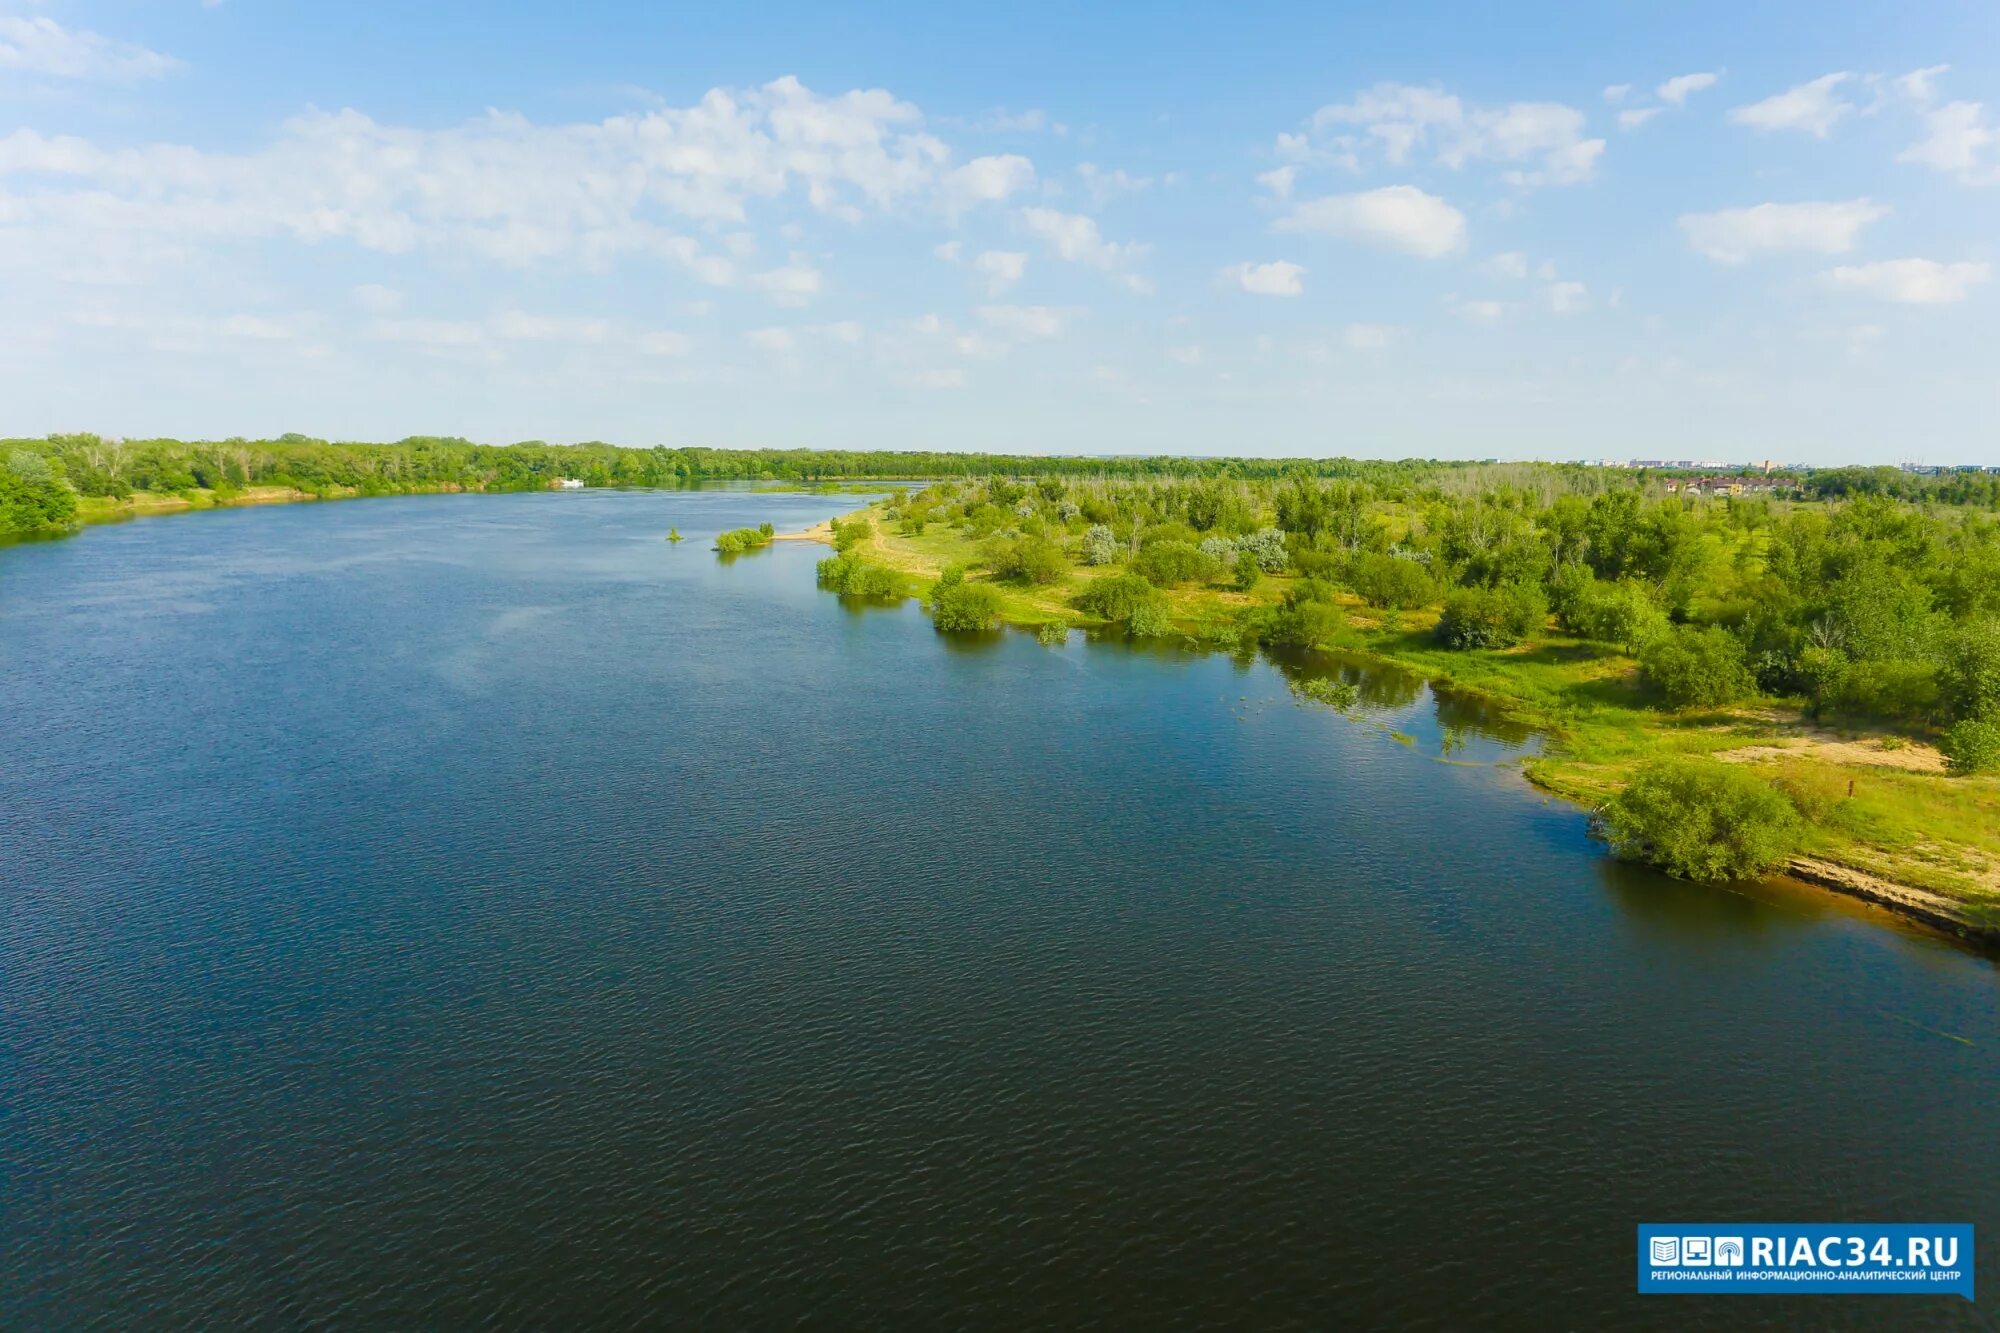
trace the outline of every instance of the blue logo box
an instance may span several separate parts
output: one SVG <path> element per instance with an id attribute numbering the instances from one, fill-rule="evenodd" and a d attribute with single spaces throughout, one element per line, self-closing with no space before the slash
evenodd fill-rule
<path id="1" fill-rule="evenodd" d="M 1973 1226 L 1969 1223 L 1757 1223 L 1687 1222 L 1640 1224 L 1637 1229 L 1637 1290 L 1642 1293 L 1716 1294 L 1955 1294 L 1974 1300 Z"/>

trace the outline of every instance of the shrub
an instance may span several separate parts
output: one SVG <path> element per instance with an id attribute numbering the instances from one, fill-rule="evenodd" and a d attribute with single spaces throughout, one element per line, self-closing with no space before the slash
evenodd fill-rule
<path id="1" fill-rule="evenodd" d="M 998 613 L 1000 596 L 989 584 L 965 582 L 962 569 L 948 569 L 940 578 L 931 593 L 931 613 L 935 629 L 947 632 L 981 632 L 990 628 Z"/>
<path id="2" fill-rule="evenodd" d="M 1749 772 L 1714 760 L 1671 757 L 1646 764 L 1599 814 L 1598 830 L 1620 858 L 1647 862 L 1681 878 L 1712 882 L 1750 877 L 1780 865 L 1798 845 L 1803 830 L 1797 811 L 1784 796 Z"/>
<path id="3" fill-rule="evenodd" d="M 872 535 L 873 529 L 872 525 L 866 518 L 857 518 L 844 522 L 836 518 L 830 522 L 834 546 L 837 552 L 845 553 Z"/>
<path id="4" fill-rule="evenodd" d="M 1335 677 L 1317 677 L 1293 682 L 1292 688 L 1297 695 L 1312 702 L 1323 704 L 1341 711 L 1351 708 L 1359 702 L 1359 690 L 1356 685 Z"/>
<path id="5" fill-rule="evenodd" d="M 1093 580 L 1072 601 L 1078 609 L 1103 620 L 1115 622 L 1129 620 L 1136 607 L 1159 601 L 1160 594 L 1143 575 L 1129 572 Z"/>
<path id="6" fill-rule="evenodd" d="M 868 597 L 894 597 L 901 591 L 895 572 L 885 568 L 868 564 L 851 552 L 826 558 L 818 562 L 817 575 L 819 587 L 847 596 Z"/>
<path id="7" fill-rule="evenodd" d="M 1264 627 L 1262 636 L 1265 642 L 1280 647 L 1309 648 L 1325 647 L 1335 641 L 1345 628 L 1345 616 L 1337 606 L 1322 600 L 1297 600 L 1289 598 L 1271 614 Z"/>
<path id="8" fill-rule="evenodd" d="M 1644 678 L 1672 708 L 1711 707 L 1729 704 L 1754 692 L 1755 685 L 1742 644 L 1734 635 L 1718 627 L 1679 626 L 1651 638 L 1640 647 L 1639 658 Z"/>
<path id="9" fill-rule="evenodd" d="M 1024 536 L 1016 539 L 995 539 L 988 544 L 985 553 L 986 563 L 997 577 L 1033 584 L 1050 584 L 1060 581 L 1068 571 L 1068 562 L 1059 545 L 1043 536 Z"/>
<path id="10" fill-rule="evenodd" d="M 1163 600 L 1157 598 L 1136 604 L 1132 609 L 1127 622 L 1129 633 L 1135 637 L 1165 637 L 1173 632 L 1172 622 Z"/>
<path id="11" fill-rule="evenodd" d="M 1255 553 L 1244 549 L 1236 555 L 1234 563 L 1234 584 L 1237 589 L 1246 592 L 1256 587 L 1263 575 L 1264 571 Z"/>
<path id="12" fill-rule="evenodd" d="M 1349 563 L 1347 577 L 1348 585 L 1370 606 L 1413 610 L 1429 605 L 1437 598 L 1436 585 L 1426 569 L 1414 561 L 1378 552 L 1365 552 L 1355 556 Z"/>
<path id="13" fill-rule="evenodd" d="M 1146 545 L 1132 563 L 1132 568 L 1158 587 L 1214 578 L 1220 571 L 1219 562 L 1190 543 L 1177 540 L 1165 540 Z"/>
<path id="14" fill-rule="evenodd" d="M 1547 603 L 1539 584 L 1515 582 L 1492 587 L 1458 588 L 1446 596 L 1436 633 L 1447 646 L 1455 649 L 1498 648 L 1517 644 L 1542 625 L 1547 616 Z"/>
<path id="15" fill-rule="evenodd" d="M 757 530 L 760 535 L 764 537 L 767 541 L 775 536 L 775 528 L 771 522 L 767 521 L 760 524 Z"/>
<path id="16" fill-rule="evenodd" d="M 1588 638 L 1619 645 L 1629 652 L 1637 651 L 1643 644 L 1667 628 L 1669 619 L 1643 584 L 1624 580 L 1614 584 L 1593 583 L 1572 606 L 1567 622 L 1572 631 Z"/>
<path id="17" fill-rule="evenodd" d="M 1217 536 L 1208 536 L 1201 541 L 1198 548 L 1203 554 L 1213 559 L 1219 568 L 1229 568 L 1235 566 L 1237 553 L 1236 544 L 1227 537 Z"/>
<path id="18" fill-rule="evenodd" d="M 1064 646 L 1067 642 L 1069 633 L 1067 625 L 1061 622 L 1047 622 L 1038 627 L 1036 636 L 1039 643 L 1044 646 L 1055 647 Z"/>
<path id="19" fill-rule="evenodd" d="M 722 533 L 717 537 L 714 549 L 720 554 L 733 555 L 767 546 L 772 540 L 771 533 L 765 530 L 771 525 L 766 524 L 763 529 L 743 528 Z"/>
<path id="20" fill-rule="evenodd" d="M 1966 719 L 1957 723 L 1946 732 L 1941 745 L 1950 773 L 1961 776 L 1983 773 L 2000 772 L 2000 720 Z"/>
<path id="21" fill-rule="evenodd" d="M 1239 550 L 1249 552 L 1256 557 L 1261 569 L 1266 573 L 1281 573 L 1290 562 L 1284 534 L 1280 529 L 1273 527 L 1262 529 L 1238 540 L 1236 544 Z"/>
<path id="22" fill-rule="evenodd" d="M 1989 617 L 1961 626 L 1955 633 L 1947 649 L 1938 679 L 1941 701 L 1949 719 L 2000 719 L 2000 618 Z"/>
<path id="23" fill-rule="evenodd" d="M 1115 562 L 1120 554 L 1120 546 L 1111 528 L 1101 524 L 1090 526 L 1085 534 L 1082 546 L 1083 563 L 1092 566 L 1099 566 Z"/>

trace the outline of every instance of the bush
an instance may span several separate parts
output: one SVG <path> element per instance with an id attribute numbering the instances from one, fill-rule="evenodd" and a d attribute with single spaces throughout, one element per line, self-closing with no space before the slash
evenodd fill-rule
<path id="1" fill-rule="evenodd" d="M 845 522 L 837 518 L 830 521 L 835 551 L 844 553 L 872 535 L 873 529 L 872 525 L 866 518 L 858 518 Z"/>
<path id="2" fill-rule="evenodd" d="M 1436 632 L 1439 638 L 1452 649 L 1498 648 L 1516 645 L 1541 626 L 1547 617 L 1547 600 L 1538 584 L 1515 582 L 1492 587 L 1457 588 L 1446 596 Z"/>
<path id="3" fill-rule="evenodd" d="M 1619 857 L 1652 864 L 1677 877 L 1708 882 L 1745 878 L 1768 871 L 1786 860 L 1799 843 L 1803 828 L 1796 809 L 1784 796 L 1749 772 L 1711 759 L 1673 758 L 1649 762 L 1599 814 L 1598 830 Z"/>
<path id="4" fill-rule="evenodd" d="M 1732 703 L 1753 693 L 1755 685 L 1742 644 L 1735 636 L 1717 626 L 1701 629 L 1681 625 L 1647 640 L 1638 651 L 1642 675 L 1671 708 L 1714 707 Z"/>
<path id="5" fill-rule="evenodd" d="M 46 457 L 24 449 L 17 449 L 0 458 L 0 535 L 57 533 L 74 526 L 78 506 L 75 491 Z"/>
<path id="6" fill-rule="evenodd" d="M 1236 555 L 1234 563 L 1234 585 L 1238 590 L 1247 592 L 1255 588 L 1263 576 L 1264 571 L 1255 553 L 1244 549 Z"/>
<path id="7" fill-rule="evenodd" d="M 1355 556 L 1349 563 L 1347 577 L 1348 585 L 1370 606 L 1414 610 L 1431 604 L 1437 597 L 1436 585 L 1426 569 L 1414 561 L 1378 552 L 1365 552 Z"/>
<path id="8" fill-rule="evenodd" d="M 1217 536 L 1208 536 L 1201 541 L 1198 548 L 1203 554 L 1213 559 L 1219 568 L 1232 568 L 1236 564 L 1237 554 L 1236 544 L 1227 537 Z"/>
<path id="9" fill-rule="evenodd" d="M 1251 553 L 1256 557 L 1261 569 L 1266 573 L 1279 573 L 1288 567 L 1289 559 L 1284 533 L 1275 527 L 1262 529 L 1238 540 L 1236 544 L 1239 550 Z"/>
<path id="10" fill-rule="evenodd" d="M 1645 642 L 1668 629 L 1668 618 L 1643 584 L 1626 581 L 1613 584 L 1593 583 L 1572 605 L 1566 623 L 1572 631 L 1588 638 L 1619 645 L 1629 652 L 1637 651 Z"/>
<path id="11" fill-rule="evenodd" d="M 1072 600 L 1079 610 L 1103 620 L 1114 622 L 1129 620 L 1137 607 L 1158 602 L 1161 594 L 1141 574 L 1127 573 L 1095 579 Z"/>
<path id="12" fill-rule="evenodd" d="M 1085 534 L 1082 546 L 1083 563 L 1092 566 L 1099 566 L 1115 562 L 1120 554 L 1120 546 L 1111 528 L 1101 524 L 1090 526 Z"/>
<path id="13" fill-rule="evenodd" d="M 1170 586 L 1191 581 L 1212 579 L 1221 571 L 1219 562 L 1192 544 L 1177 540 L 1163 540 L 1145 546 L 1132 563 L 1132 568 L 1157 586 Z"/>
<path id="14" fill-rule="evenodd" d="M 1346 627 L 1345 617 L 1340 608 L 1332 603 L 1333 588 L 1325 583 L 1308 577 L 1294 586 L 1264 624 L 1262 636 L 1265 642 L 1279 647 L 1316 648 L 1329 646 Z"/>
<path id="15" fill-rule="evenodd" d="M 986 562 L 996 577 L 1033 584 L 1044 585 L 1061 581 L 1068 571 L 1068 562 L 1061 548 L 1047 538 L 1038 536 L 1024 536 L 1016 539 L 994 539 L 985 550 Z"/>
<path id="16" fill-rule="evenodd" d="M 1950 773 L 1961 776 L 1984 773 L 2000 772 L 2000 720 L 1967 719 L 1957 723 L 1946 732 L 1941 745 Z"/>
<path id="17" fill-rule="evenodd" d="M 1163 600 L 1156 599 L 1139 603 L 1133 607 L 1127 621 L 1128 631 L 1133 637 L 1165 637 L 1173 632 L 1172 622 Z"/>
<path id="18" fill-rule="evenodd" d="M 947 632 L 980 632 L 991 628 L 999 610 L 999 594 L 989 584 L 965 582 L 962 569 L 947 569 L 933 588 L 931 596 L 931 613 L 935 629 Z"/>
<path id="19" fill-rule="evenodd" d="M 849 553 L 825 558 L 818 563 L 817 574 L 819 587 L 847 596 L 868 597 L 892 597 L 898 595 L 900 588 L 896 574 L 887 568 L 866 564 L 857 554 Z"/>
<path id="20" fill-rule="evenodd" d="M 1938 679 L 1941 701 L 1948 717 L 1955 720 L 1974 719 L 2000 720 L 2000 618 L 1990 617 L 1961 626 L 1955 633 L 1947 649 Z"/>
<path id="21" fill-rule="evenodd" d="M 767 529 L 771 526 L 767 524 L 761 529 L 745 528 L 724 532 L 717 537 L 714 549 L 723 555 L 734 555 L 768 546 L 773 538 Z"/>

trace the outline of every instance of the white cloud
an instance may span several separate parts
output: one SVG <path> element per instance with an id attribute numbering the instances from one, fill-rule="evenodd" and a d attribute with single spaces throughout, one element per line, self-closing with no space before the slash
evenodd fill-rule
<path id="1" fill-rule="evenodd" d="M 47 17 L 0 16 L 0 70 L 44 77 L 86 80 L 127 81 L 158 77 L 177 69 L 179 62 L 165 55 L 137 45 L 116 41 L 87 30 L 68 29 Z"/>
<path id="2" fill-rule="evenodd" d="M 1401 185 L 1301 202 L 1275 224 L 1277 231 L 1321 232 L 1429 258 L 1438 258 L 1462 252 L 1466 243 L 1465 216 L 1443 199 L 1412 186 Z"/>
<path id="3" fill-rule="evenodd" d="M 1095 220 L 1085 215 L 1064 213 L 1053 209 L 1037 207 L 1023 210 L 1020 217 L 1027 230 L 1046 244 L 1060 258 L 1110 271 L 1121 269 L 1145 255 L 1147 247 L 1138 244 L 1109 242 L 1105 240 Z M 1139 295 L 1151 295 L 1152 285 L 1144 276 L 1120 272 L 1115 276 L 1121 285 Z"/>
<path id="4" fill-rule="evenodd" d="M 1082 162 L 1075 168 L 1094 206 L 1099 207 L 1122 195 L 1137 193 L 1150 189 L 1155 183 L 1154 178 L 1134 176 L 1123 169 L 1105 170 L 1090 162 Z"/>
<path id="5" fill-rule="evenodd" d="M 955 367 L 933 368 L 916 371 L 907 377 L 907 382 L 916 387 L 930 389 L 960 389 L 967 385 L 967 377 L 963 369 Z"/>
<path id="6" fill-rule="evenodd" d="M 985 322 L 1001 334 L 1019 341 L 1049 340 L 1061 337 L 1073 312 L 1065 309 L 1045 306 L 986 305 L 977 308 L 976 313 Z"/>
<path id="7" fill-rule="evenodd" d="M 1941 64 L 1911 71 L 1894 79 L 1892 83 L 1896 91 L 1904 97 L 1920 103 L 1929 103 L 1935 95 L 1934 80 L 1949 70 L 1949 65 Z"/>
<path id="8" fill-rule="evenodd" d="M 1519 186 L 1575 183 L 1590 178 L 1605 141 L 1584 138 L 1585 118 L 1581 111 L 1559 103 L 1517 102 L 1490 108 L 1469 107 L 1445 91 L 1390 82 L 1375 85 L 1348 103 L 1323 106 L 1311 117 L 1309 136 L 1281 136 L 1280 151 L 1294 157 L 1320 156 L 1357 162 L 1365 152 L 1377 153 L 1390 164 L 1403 164 L 1421 147 L 1446 167 L 1458 170 L 1474 160 L 1516 165 L 1504 178 Z"/>
<path id="9" fill-rule="evenodd" d="M 1559 315 L 1579 313 L 1589 308 L 1590 301 L 1586 284 L 1576 281 L 1555 281 L 1544 287 L 1542 294 L 1544 302 L 1552 313 Z"/>
<path id="10" fill-rule="evenodd" d="M 1946 304 L 1965 300 L 1970 288 L 1988 280 L 1992 269 L 1986 262 L 1944 263 L 1915 257 L 1853 266 L 1838 266 L 1822 276 L 1827 285 L 1836 290 L 1855 292 L 1902 304 Z"/>
<path id="11" fill-rule="evenodd" d="M 1020 252 L 998 251 L 984 251 L 973 262 L 973 268 L 985 278 L 988 297 L 999 296 L 1021 280 L 1025 272 L 1028 256 Z"/>
<path id="12" fill-rule="evenodd" d="M 1503 302 L 1488 300 L 1462 300 L 1452 297 L 1448 302 L 1448 309 L 1458 318 L 1470 324 L 1489 326 L 1499 323 L 1505 315 L 1507 308 Z"/>
<path id="13" fill-rule="evenodd" d="M 1388 347 L 1403 331 L 1396 326 L 1378 324 L 1354 323 L 1346 326 L 1342 331 L 1342 342 L 1349 348 L 1355 350 L 1377 350 Z"/>
<path id="14" fill-rule="evenodd" d="M 1502 252 L 1492 256 L 1479 266 L 1482 273 L 1492 278 L 1518 280 L 1527 277 L 1529 266 L 1527 256 L 1520 252 Z"/>
<path id="15" fill-rule="evenodd" d="M 1655 95 L 1665 102 L 1677 107 L 1684 105 L 1687 97 L 1714 86 L 1722 76 L 1716 72 L 1702 72 L 1676 76 L 1665 81 L 1655 89 Z"/>
<path id="16" fill-rule="evenodd" d="M 0 137 L 0 191 L 13 230 L 7 247 L 17 259 L 69 247 L 109 253 L 146 243 L 166 261 L 185 263 L 187 246 L 246 243 L 277 237 L 308 244 L 340 242 L 383 253 L 438 251 L 518 267 L 558 261 L 601 269 L 628 257 L 672 265 L 713 286 L 737 282 L 736 261 L 676 227 L 742 226 L 754 205 L 794 197 L 827 216 L 852 220 L 870 211 L 959 209 L 1003 197 L 1034 179 L 1025 157 L 987 157 L 954 168 L 948 147 L 923 129 L 919 110 L 878 89 L 822 97 L 789 76 L 750 90 L 713 90 L 691 107 L 661 107 L 582 124 L 538 124 L 518 114 L 494 112 L 461 125 L 432 130 L 383 124 L 358 111 L 309 111 L 284 123 L 270 143 L 244 152 L 216 152 L 166 143 L 111 149 L 80 138 L 20 130 Z M 805 293 L 781 270 L 760 284 L 795 298 Z"/>
<path id="17" fill-rule="evenodd" d="M 1626 83 L 1606 86 L 1602 91 L 1603 101 L 1615 105 L 1623 102 L 1632 90 L 1633 85 Z"/>
<path id="18" fill-rule="evenodd" d="M 796 335 L 790 330 L 779 327 L 766 327 L 750 331 L 744 335 L 747 342 L 760 350 L 776 353 L 789 353 L 796 347 Z"/>
<path id="19" fill-rule="evenodd" d="M 1733 109 L 1729 114 L 1730 121 L 1765 131 L 1798 130 L 1824 139 L 1838 122 L 1853 111 L 1853 105 L 1839 96 L 1836 90 L 1853 76 L 1847 72 L 1831 73 L 1758 102 Z"/>
<path id="20" fill-rule="evenodd" d="M 955 240 L 934 245 L 932 252 L 935 257 L 945 262 L 955 264 L 961 262 L 962 250 L 962 242 Z"/>
<path id="21" fill-rule="evenodd" d="M 1992 183 L 2000 178 L 2000 164 L 1987 166 L 1988 151 L 2000 144 L 2000 130 L 1986 121 L 1983 104 L 1958 100 L 1925 114 L 1925 137 L 1899 155 L 1897 160 L 1920 164 L 1941 172 L 1953 173 L 1968 183 Z"/>
<path id="22" fill-rule="evenodd" d="M 791 307 L 802 306 L 818 295 L 823 286 L 823 276 L 801 257 L 795 255 L 786 266 L 754 275 L 749 280 L 751 286 L 763 292 L 774 304 Z"/>
<path id="23" fill-rule="evenodd" d="M 489 320 L 489 328 L 499 338 L 513 340 L 594 343 L 603 341 L 612 330 L 609 322 L 602 319 L 580 317 L 535 315 L 519 311 L 507 311 Z"/>
<path id="24" fill-rule="evenodd" d="M 1851 250 L 1862 227 L 1889 214 L 1890 209 L 1865 198 L 1842 202 L 1766 203 L 1754 207 L 1680 216 L 1679 223 L 1692 249 L 1718 262 L 1735 265 L 1763 252 L 1794 251 L 1833 254 Z"/>
<path id="25" fill-rule="evenodd" d="M 639 335 L 634 341 L 634 348 L 644 355 L 673 357 L 684 356 L 692 350 L 692 340 L 682 333 L 671 331 L 651 331 Z"/>
<path id="26" fill-rule="evenodd" d="M 1618 123 L 1621 129 L 1628 131 L 1639 127 L 1661 114 L 1665 108 L 1659 107 L 1622 109 L 1618 114 Z"/>
<path id="27" fill-rule="evenodd" d="M 1303 291 L 1302 279 L 1306 269 L 1299 264 L 1281 260 L 1262 264 L 1242 263 L 1223 269 L 1224 276 L 1233 280 L 1246 292 L 1260 295 L 1288 297 L 1301 295 Z"/>
<path id="28" fill-rule="evenodd" d="M 1167 359 L 1185 367 L 1196 367 L 1203 361 L 1203 349 L 1197 345 L 1167 348 L 1165 354 Z"/>
<path id="29" fill-rule="evenodd" d="M 1268 189 L 1279 198 L 1286 198 L 1290 196 L 1296 179 L 1297 169 L 1296 165 L 1287 165 L 1258 174 L 1256 178 L 1257 183 Z"/>
<path id="30" fill-rule="evenodd" d="M 948 202 L 958 206 L 1003 200 L 1016 192 L 1029 188 L 1035 181 L 1035 171 L 1029 159 L 1018 155 L 1000 155 L 977 158 L 945 174 L 943 186 Z"/>
<path id="31" fill-rule="evenodd" d="M 389 315 L 402 307 L 404 296 L 399 290 L 385 285 L 369 283 L 357 286 L 352 289 L 351 295 L 356 304 L 366 312 L 378 315 Z"/>

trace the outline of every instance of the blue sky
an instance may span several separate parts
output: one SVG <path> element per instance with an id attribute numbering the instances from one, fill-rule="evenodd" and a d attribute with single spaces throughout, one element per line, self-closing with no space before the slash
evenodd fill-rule
<path id="1" fill-rule="evenodd" d="M 2000 7 L 1986 4 L 1100 6 L 431 4 L 0 0 L 0 433 L 409 435 L 680 444 L 1457 457 L 2000 462 Z"/>

